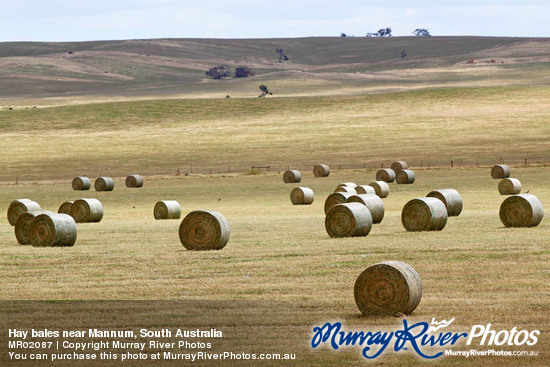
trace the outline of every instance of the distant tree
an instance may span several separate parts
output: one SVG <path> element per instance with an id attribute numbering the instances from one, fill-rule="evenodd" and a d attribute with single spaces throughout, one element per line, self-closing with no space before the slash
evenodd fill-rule
<path id="1" fill-rule="evenodd" d="M 341 32 L 340 37 L 344 38 L 348 36 L 347 35 L 346 33 L 342 33 Z"/>
<path id="2" fill-rule="evenodd" d="M 431 35 L 427 29 L 415 29 L 412 33 L 416 36 L 431 36 Z"/>
<path id="3" fill-rule="evenodd" d="M 283 53 L 283 49 L 279 48 L 278 47 L 275 51 L 279 54 L 279 62 L 282 62 L 284 60 L 289 60 L 288 56 Z"/>
<path id="4" fill-rule="evenodd" d="M 205 73 L 206 75 L 218 80 L 227 77 L 231 76 L 231 72 L 224 66 L 217 66 L 211 68 L 206 72 Z"/>
<path id="5" fill-rule="evenodd" d="M 265 97 L 267 95 L 272 95 L 272 92 L 269 91 L 266 85 L 260 85 L 259 88 L 261 91 L 261 95 L 260 93 L 259 97 Z"/>
<path id="6" fill-rule="evenodd" d="M 391 28 L 380 28 L 377 33 L 379 37 L 390 37 L 392 32 Z"/>
<path id="7" fill-rule="evenodd" d="M 275 51 L 279 54 L 279 63 L 282 62 L 282 59 L 284 55 L 283 54 L 283 49 L 279 48 L 278 47 Z"/>
<path id="8" fill-rule="evenodd" d="M 244 77 L 244 78 L 255 75 L 254 74 L 254 72 L 248 68 L 246 67 L 238 67 L 235 69 L 234 76 L 235 77 Z"/>

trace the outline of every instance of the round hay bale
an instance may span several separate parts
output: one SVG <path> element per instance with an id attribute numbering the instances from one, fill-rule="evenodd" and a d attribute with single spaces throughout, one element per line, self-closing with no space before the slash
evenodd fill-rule
<path id="1" fill-rule="evenodd" d="M 407 315 L 413 312 L 419 304 L 422 296 L 422 286 L 420 277 L 416 271 L 408 264 L 398 261 L 387 261 L 371 265 L 360 274 L 355 283 L 354 288 L 354 296 L 356 304 L 359 309 L 364 315 L 371 316 L 389 316 L 399 314 L 403 314 Z"/>
<path id="2" fill-rule="evenodd" d="M 315 177 L 328 177 L 330 173 L 330 169 L 328 165 L 324 164 L 314 165 L 313 173 Z"/>
<path id="3" fill-rule="evenodd" d="M 438 199 L 442 201 L 446 208 L 448 216 L 457 216 L 461 213 L 463 206 L 463 201 L 461 195 L 456 190 L 452 189 L 443 189 L 439 190 L 435 190 L 428 193 L 427 197 L 433 197 Z"/>
<path id="4" fill-rule="evenodd" d="M 78 177 L 75 177 L 72 181 L 72 186 L 73 190 L 89 190 L 91 187 L 91 181 L 88 177 L 82 176 Z"/>
<path id="5" fill-rule="evenodd" d="M 100 177 L 96 179 L 94 183 L 94 187 L 96 191 L 112 191 L 114 188 L 114 181 L 112 178 L 108 177 Z"/>
<path id="6" fill-rule="evenodd" d="M 510 177 L 511 172 L 509 166 L 504 164 L 500 164 L 492 167 L 491 172 L 491 177 L 494 179 L 499 179 L 506 178 Z"/>
<path id="7" fill-rule="evenodd" d="M 159 201 L 155 204 L 154 211 L 154 217 L 156 220 L 177 219 L 181 218 L 181 206 L 177 201 L 173 200 L 162 200 L 164 201 Z"/>
<path id="8" fill-rule="evenodd" d="M 290 199 L 293 205 L 309 205 L 313 203 L 314 199 L 314 193 L 312 189 L 311 188 L 303 187 L 296 187 L 291 191 L 290 195 Z"/>
<path id="9" fill-rule="evenodd" d="M 100 201 L 96 199 L 79 199 L 72 204 L 70 212 L 70 216 L 73 217 L 76 222 L 79 223 L 100 222 L 103 217 L 104 212 L 103 207 Z"/>
<path id="10" fill-rule="evenodd" d="M 353 194 L 357 194 L 357 192 L 355 188 L 346 186 L 339 186 L 333 191 L 336 192 L 343 192 Z"/>
<path id="11" fill-rule="evenodd" d="M 372 186 L 368 185 L 358 185 L 355 189 L 357 194 L 375 194 L 375 190 Z"/>
<path id="12" fill-rule="evenodd" d="M 381 198 L 385 198 L 389 196 L 390 190 L 389 185 L 384 181 L 376 181 L 369 184 L 374 190 L 376 195 L 380 197 Z"/>
<path id="13" fill-rule="evenodd" d="M 326 230 L 330 237 L 346 237 L 367 236 L 371 229 L 372 225 L 372 217 L 370 212 L 366 206 L 362 204 L 353 202 L 354 203 L 347 203 L 337 204 L 332 207 L 326 215 L 325 224 Z"/>
<path id="14" fill-rule="evenodd" d="M 50 213 L 44 213 L 36 216 L 32 221 L 29 228 L 31 244 L 36 247 L 70 246 L 73 246 L 77 237 L 76 221 L 70 216 L 66 214 Z"/>
<path id="15" fill-rule="evenodd" d="M 284 183 L 297 183 L 301 182 L 301 173 L 297 170 L 289 170 L 285 172 L 284 171 L 283 178 Z"/>
<path id="16" fill-rule="evenodd" d="M 540 201 L 537 197 L 531 194 L 521 194 L 517 195 L 513 195 L 504 200 L 504 201 L 501 205 L 499 214 L 502 222 L 506 227 L 533 227 L 538 225 L 542 221 L 544 214 L 542 203 Z"/>
<path id="17" fill-rule="evenodd" d="M 498 186 L 498 190 L 501 195 L 510 195 L 519 194 L 521 191 L 522 186 L 520 181 L 518 179 L 514 178 L 505 178 L 500 181 Z"/>
<path id="18" fill-rule="evenodd" d="M 381 169 L 377 171 L 376 176 L 376 180 L 379 181 L 383 181 L 389 183 L 394 182 L 396 176 L 395 171 L 394 171 L 390 169 Z"/>
<path id="19" fill-rule="evenodd" d="M 381 198 L 374 194 L 359 194 L 350 196 L 346 201 L 347 203 L 356 202 L 365 205 L 369 210 L 372 217 L 372 223 L 377 224 L 381 222 L 384 217 L 385 211 L 385 207 L 383 202 Z"/>
<path id="20" fill-rule="evenodd" d="M 408 164 L 404 161 L 396 161 L 392 163 L 390 167 L 396 173 L 401 170 L 409 169 L 408 168 Z"/>
<path id="21" fill-rule="evenodd" d="M 228 242 L 230 235 L 230 228 L 224 216 L 218 212 L 207 210 L 198 210 L 190 213 L 184 218 L 179 228 L 179 235 L 182 245 L 188 250 L 218 250 L 223 248 Z"/>
<path id="22" fill-rule="evenodd" d="M 403 208 L 401 216 L 401 220 L 403 225 L 407 231 L 421 231 L 442 230 L 445 226 L 448 218 L 447 209 L 441 200 L 433 197 L 427 197 L 410 200 Z"/>
<path id="23" fill-rule="evenodd" d="M 411 184 L 415 182 L 415 175 L 413 171 L 408 169 L 403 169 L 405 170 L 401 170 L 396 173 L 396 183 L 399 184 Z"/>
<path id="24" fill-rule="evenodd" d="M 35 211 L 40 211 L 41 209 L 40 205 L 34 201 L 24 198 L 26 199 L 20 199 L 12 201 L 8 209 L 7 213 L 7 217 L 10 225 L 15 226 L 17 220 L 20 215 L 26 212 Z"/>
<path id="25" fill-rule="evenodd" d="M 355 194 L 348 193 L 346 192 L 337 192 L 329 195 L 325 201 L 324 208 L 325 216 L 334 205 L 343 203 L 350 197 Z"/>
<path id="26" fill-rule="evenodd" d="M 141 188 L 143 185 L 144 181 L 142 176 L 137 174 L 134 174 L 130 175 L 126 178 L 125 183 L 127 188 Z"/>
<path id="27" fill-rule="evenodd" d="M 58 213 L 62 214 L 66 214 L 70 215 L 70 213 L 71 207 L 74 202 L 72 201 L 68 201 L 61 204 L 58 210 Z"/>
<path id="28" fill-rule="evenodd" d="M 30 225 L 32 221 L 37 215 L 45 213 L 49 213 L 54 214 L 49 211 L 32 211 L 30 212 L 26 212 L 21 214 L 17 220 L 14 229 L 16 238 L 19 244 L 24 245 L 28 245 L 31 243 L 30 236 Z"/>
<path id="29" fill-rule="evenodd" d="M 357 184 L 353 182 L 345 182 L 340 184 L 336 187 L 347 187 L 356 188 L 357 186 Z"/>

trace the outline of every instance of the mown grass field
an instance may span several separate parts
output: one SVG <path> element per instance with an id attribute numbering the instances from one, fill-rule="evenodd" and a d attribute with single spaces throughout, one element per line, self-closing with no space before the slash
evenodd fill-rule
<path id="1" fill-rule="evenodd" d="M 0 234 L 2 300 L 259 300 L 267 302 L 287 302 L 302 312 L 289 312 L 290 325 L 274 343 L 280 351 L 301 353 L 302 362 L 349 365 L 364 362 L 355 348 L 339 354 L 329 351 L 313 352 L 307 349 L 311 327 L 332 320 L 363 330 L 398 327 L 400 318 L 363 318 L 353 300 L 353 285 L 358 275 L 371 264 L 392 259 L 409 263 L 419 272 L 423 283 L 423 298 L 417 310 L 407 319 L 412 322 L 457 318 L 451 329 L 468 332 L 472 325 L 492 323 L 494 329 L 540 329 L 540 343 L 528 350 L 539 350 L 541 358 L 514 359 L 514 365 L 544 365 L 548 357 L 548 264 L 550 253 L 547 240 L 550 228 L 546 219 L 535 229 L 505 229 L 497 216 L 502 199 L 497 190 L 497 181 L 490 178 L 488 168 L 417 170 L 417 181 L 412 186 L 392 185 L 390 196 L 384 200 L 386 213 L 383 223 L 374 226 L 368 237 L 335 239 L 329 237 L 324 228 L 323 200 L 339 182 L 370 183 L 376 171 L 366 170 L 333 172 L 328 178 L 316 178 L 306 172 L 302 184 L 315 189 L 316 199 L 311 206 L 292 206 L 288 196 L 293 185 L 283 184 L 281 175 L 190 177 L 149 177 L 142 189 L 127 189 L 119 178 L 112 193 L 72 192 L 70 180 L 61 182 L 2 186 L 2 204 L 14 198 L 29 197 L 39 202 L 46 209 L 55 210 L 62 201 L 84 197 L 95 197 L 101 200 L 106 214 L 99 224 L 78 224 L 78 241 L 73 248 L 37 248 L 17 245 L 12 229 L 3 217 Z M 152 213 L 154 203 L 161 199 L 175 199 L 182 203 L 183 214 L 196 209 L 212 209 L 223 213 L 232 228 L 230 242 L 222 251 L 192 252 L 184 250 L 177 236 L 180 220 L 154 221 Z M 407 233 L 400 223 L 400 210 L 408 200 L 426 195 L 431 189 L 456 188 L 464 198 L 464 211 L 458 218 L 450 218 L 443 232 Z M 514 175 L 548 207 L 550 203 L 550 191 L 546 183 L 549 168 L 513 168 Z M 502 358 L 462 359 L 448 357 L 437 362 L 452 365 L 502 365 Z M 383 363 L 424 364 L 414 355 L 385 353 Z M 203 321 L 224 326 L 223 318 L 213 313 Z"/>
<path id="2" fill-rule="evenodd" d="M 0 271 L 0 300 L 177 300 L 286 302 L 300 311 L 276 310 L 291 322 L 273 342 L 283 350 L 302 353 L 301 365 L 364 365 L 358 350 L 313 352 L 308 348 L 311 326 L 339 320 L 352 329 L 395 329 L 401 322 L 401 318 L 362 318 L 353 300 L 353 283 L 367 266 L 385 260 L 400 260 L 411 264 L 420 274 L 424 289 L 421 304 L 408 319 L 415 322 L 456 318 L 451 330 L 468 332 L 473 324 L 493 323 L 493 329 L 541 329 L 539 343 L 531 349 L 542 353 L 538 358 L 441 358 L 438 365 L 548 365 L 550 341 L 548 335 L 550 228 L 547 218 L 535 229 L 505 229 L 497 216 L 503 197 L 498 194 L 497 181 L 490 178 L 490 166 L 503 160 L 512 165 L 513 175 L 548 208 L 550 204 L 550 167 L 550 87 L 527 82 L 528 86 L 450 88 L 363 95 L 274 98 L 162 99 L 0 111 Z M 398 159 L 406 159 L 418 175 L 414 185 L 392 185 L 384 220 L 365 238 L 331 239 L 324 229 L 323 201 L 340 182 L 351 181 L 364 185 L 374 181 L 376 168 Z M 10 201 L 26 197 L 39 202 L 44 209 L 56 211 L 61 202 L 92 196 L 102 201 L 106 214 L 99 224 L 78 224 L 78 238 L 74 247 L 44 249 L 18 245 L 5 216 Z M 185 250 L 178 239 L 179 221 L 154 221 L 153 204 L 162 199 L 179 200 L 184 213 L 200 208 L 220 211 L 231 226 L 231 240 L 222 251 L 192 252 Z M 441 232 L 407 233 L 400 223 L 400 211 L 406 202 L 440 188 L 455 188 L 464 198 L 464 213 L 450 220 Z M 317 197 L 311 206 L 292 206 L 288 196 L 293 185 L 282 183 L 282 172 L 288 167 L 303 170 L 303 185 L 313 188 Z M 72 177 L 85 174 L 92 178 L 101 175 L 116 177 L 115 191 L 106 193 L 72 191 L 70 184 Z M 425 365 L 411 353 L 391 353 L 376 362 L 382 365 Z M 124 176 L 137 172 L 145 176 L 145 186 L 140 189 L 125 189 Z M 310 170 L 316 163 L 328 163 L 334 170 L 328 178 L 314 178 Z M 273 172 L 254 175 L 246 173 L 255 165 L 270 165 Z M 264 306 L 253 319 L 261 327 L 266 311 Z M 206 315 L 204 323 L 224 323 L 215 315 Z M 481 85 L 492 85 L 488 78 Z"/>

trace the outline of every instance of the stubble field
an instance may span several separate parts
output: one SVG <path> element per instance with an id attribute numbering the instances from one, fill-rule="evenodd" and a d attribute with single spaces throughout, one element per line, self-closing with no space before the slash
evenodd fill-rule
<path id="1" fill-rule="evenodd" d="M 140 102 L 1 112 L 3 143 L 0 149 L 4 158 L 0 199 L 2 214 L 0 221 L 0 282 L 1 300 L 224 300 L 286 302 L 302 311 L 291 314 L 287 333 L 275 339 L 278 347 L 302 351 L 302 364 L 350 365 L 364 362 L 356 349 L 342 353 L 308 350 L 310 328 L 330 320 L 340 320 L 351 329 L 394 328 L 401 323 L 400 318 L 362 318 L 353 301 L 353 283 L 367 266 L 384 260 L 401 260 L 415 267 L 423 282 L 423 296 L 419 307 L 408 319 L 414 322 L 457 318 L 452 327 L 454 331 L 469 331 L 472 325 L 492 323 L 496 329 L 540 329 L 539 357 L 513 360 L 513 365 L 545 365 L 548 358 L 549 259 L 548 239 L 550 227 L 546 218 L 537 228 L 507 229 L 500 222 L 498 212 L 504 197 L 497 192 L 498 181 L 490 178 L 490 164 L 499 163 L 500 157 L 513 161 L 512 174 L 548 208 L 550 204 L 548 130 L 548 87 L 459 89 L 370 96 L 265 100 Z M 418 176 L 414 185 L 391 185 L 384 219 L 367 237 L 330 239 L 324 228 L 323 202 L 340 182 L 351 181 L 364 185 L 374 181 L 375 167 L 398 159 L 408 160 Z M 72 248 L 36 248 L 18 245 L 4 214 L 10 202 L 23 196 L 39 202 L 43 209 L 55 211 L 63 201 L 95 196 L 104 204 L 105 216 L 99 224 L 79 224 L 77 242 Z M 185 250 L 178 239 L 179 221 L 154 221 L 152 213 L 156 200 L 178 199 L 184 215 L 197 208 L 221 211 L 232 229 L 228 245 L 221 251 L 195 252 Z M 402 207 L 409 200 L 443 188 L 458 189 L 465 203 L 462 215 L 451 218 L 441 232 L 407 233 L 399 221 Z M 282 169 L 300 167 L 304 175 L 301 185 L 313 188 L 316 201 L 310 206 L 291 206 L 289 192 L 296 185 L 282 183 Z M 78 174 L 117 176 L 114 192 L 73 192 L 70 179 Z M 503 365 L 503 358 L 444 358 L 438 362 L 449 365 Z M 420 365 L 426 362 L 409 353 L 391 353 L 384 355 L 383 364 Z M 311 166 L 321 162 L 345 166 L 325 178 L 313 178 Z M 140 189 L 128 189 L 123 185 L 124 174 L 145 173 L 145 186 Z M 273 165 L 271 173 L 246 174 L 249 166 L 262 163 Z M 174 175 L 176 168 L 187 170 L 192 165 L 203 170 L 202 174 Z M 241 168 L 241 172 L 225 173 L 226 166 Z M 454 159 L 455 167 L 436 168 L 437 163 L 447 166 Z M 254 318 L 260 326 L 264 315 Z M 520 167 L 528 157 L 528 167 Z"/>

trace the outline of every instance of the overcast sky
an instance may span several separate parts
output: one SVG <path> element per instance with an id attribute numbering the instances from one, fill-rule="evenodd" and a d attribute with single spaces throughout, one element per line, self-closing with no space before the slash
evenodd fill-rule
<path id="1" fill-rule="evenodd" d="M 502 0 L 476 1 L 472 0 L 450 1 L 399 0 L 389 1 L 343 0 L 202 0 L 195 1 L 157 0 L 0 0 L 2 7 L 2 20 L 0 24 L 0 41 L 74 41 L 152 38 L 262 38 L 283 37 L 338 36 L 342 32 L 359 37 L 382 28 L 391 27 L 394 36 L 410 36 L 414 29 L 427 28 L 433 36 L 442 35 L 517 36 L 550 37 L 550 2 L 527 0 L 516 1 Z"/>

